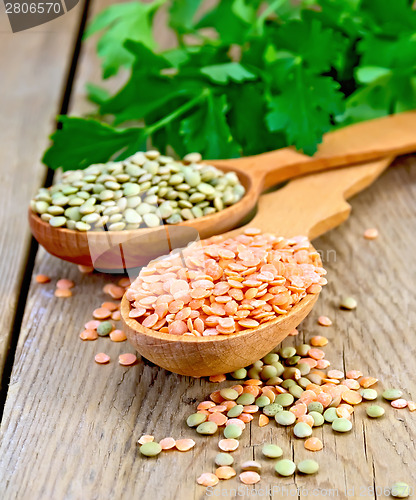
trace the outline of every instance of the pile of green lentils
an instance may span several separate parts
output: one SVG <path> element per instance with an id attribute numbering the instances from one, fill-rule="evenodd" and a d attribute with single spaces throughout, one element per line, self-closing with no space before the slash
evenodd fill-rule
<path id="1" fill-rule="evenodd" d="M 52 226 L 81 231 L 97 230 L 119 231 L 158 226 L 162 224 L 174 224 L 215 213 L 239 201 L 245 195 L 245 189 L 234 172 L 225 173 L 213 166 L 202 162 L 200 153 L 191 153 L 185 156 L 182 162 L 176 161 L 171 157 L 162 155 L 157 151 L 138 152 L 124 161 L 90 165 L 84 170 L 76 170 L 63 173 L 60 182 L 49 188 L 41 188 L 31 202 L 31 209 Z"/>

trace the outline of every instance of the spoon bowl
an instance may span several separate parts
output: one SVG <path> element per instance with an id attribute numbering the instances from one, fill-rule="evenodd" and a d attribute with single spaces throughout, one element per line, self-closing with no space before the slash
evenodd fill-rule
<path id="1" fill-rule="evenodd" d="M 232 372 L 239 368 L 247 366 L 266 355 L 287 336 L 289 332 L 293 331 L 309 313 L 318 299 L 318 294 L 313 295 L 309 294 L 287 313 L 254 329 L 248 329 L 234 334 L 209 337 L 178 336 L 159 332 L 144 327 L 133 318 L 129 318 L 130 304 L 124 295 L 121 305 L 121 313 L 125 327 L 125 332 L 131 345 L 145 358 L 167 370 L 183 375 L 198 377 Z"/>
<path id="2" fill-rule="evenodd" d="M 219 212 L 199 218 L 182 222 L 174 226 L 160 226 L 156 228 L 144 228 L 128 231 L 90 231 L 86 233 L 64 228 L 54 228 L 29 209 L 29 221 L 32 232 L 37 241 L 51 254 L 76 264 L 89 265 L 103 271 L 120 270 L 141 266 L 158 257 L 199 238 L 205 238 L 225 232 L 238 226 L 255 207 L 262 191 L 284 181 L 303 175 L 370 160 L 379 159 L 389 155 L 408 153 L 416 149 L 416 112 L 410 111 L 349 126 L 326 134 L 316 154 L 312 157 L 300 153 L 291 148 L 286 148 L 249 157 L 226 160 L 209 160 L 209 163 L 226 172 L 235 171 L 246 190 L 244 197 L 237 203 Z"/>
<path id="3" fill-rule="evenodd" d="M 129 317 L 130 303 L 124 295 L 121 304 L 121 316 L 128 339 L 134 348 L 145 358 L 162 367 L 174 372 L 195 377 L 227 373 L 248 365 L 259 359 L 269 352 L 294 330 L 311 311 L 318 298 L 318 294 L 308 294 L 286 314 L 278 317 L 255 328 L 228 335 L 220 335 L 209 337 L 192 337 L 184 335 L 179 336 L 163 333 L 144 327 L 135 319 Z M 348 218 L 351 208 L 345 199 L 360 191 L 373 182 L 387 167 L 391 162 L 391 157 L 380 161 L 356 167 L 351 167 L 325 173 L 316 174 L 293 181 L 280 190 L 261 196 L 258 212 L 250 224 L 259 228 L 265 233 L 270 232 L 288 237 L 303 233 L 312 239 L 335 227 Z M 226 233 L 226 237 L 235 236 L 242 232 L 242 228 Z"/>

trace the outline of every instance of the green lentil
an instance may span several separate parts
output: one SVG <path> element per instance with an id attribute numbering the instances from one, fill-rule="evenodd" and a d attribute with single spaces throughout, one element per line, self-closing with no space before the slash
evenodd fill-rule
<path id="1" fill-rule="evenodd" d="M 381 406 L 377 405 L 372 405 L 368 407 L 367 406 L 366 411 L 367 415 L 372 418 L 378 418 L 384 415 L 385 411 Z"/>
<path id="2" fill-rule="evenodd" d="M 100 323 L 97 328 L 97 332 L 99 336 L 106 336 L 110 334 L 114 328 L 112 323 L 109 321 L 104 321 Z"/>
<path id="3" fill-rule="evenodd" d="M 296 354 L 298 354 L 300 356 L 306 357 L 308 354 L 308 352 L 311 348 L 312 347 L 308 344 L 301 344 L 296 347 Z"/>
<path id="4" fill-rule="evenodd" d="M 202 413 L 197 413 L 189 415 L 186 422 L 189 427 L 196 427 L 198 426 L 207 420 L 207 415 Z"/>
<path id="5" fill-rule="evenodd" d="M 296 469 L 296 466 L 294 462 L 288 459 L 283 459 L 278 461 L 275 465 L 275 471 L 280 475 L 285 477 L 290 476 L 294 474 Z"/>
<path id="6" fill-rule="evenodd" d="M 324 424 L 325 420 L 323 415 L 320 413 L 316 411 L 310 411 L 309 414 L 313 419 L 314 421 L 314 427 L 320 426 Z"/>
<path id="7" fill-rule="evenodd" d="M 309 374 L 311 369 L 310 365 L 309 365 L 306 363 L 304 363 L 300 362 L 297 366 L 302 376 L 305 376 Z"/>
<path id="8" fill-rule="evenodd" d="M 255 400 L 255 396 L 249 393 L 243 393 L 237 398 L 236 403 L 239 404 L 244 405 L 244 406 L 253 404 Z"/>
<path id="9" fill-rule="evenodd" d="M 410 486 L 403 482 L 397 482 L 392 485 L 391 490 L 391 495 L 396 498 L 407 498 L 411 495 L 411 490 Z"/>
<path id="10" fill-rule="evenodd" d="M 341 302 L 340 304 L 340 308 L 343 309 L 349 310 L 353 310 L 357 308 L 357 300 L 352 297 L 344 297 Z"/>
<path id="11" fill-rule="evenodd" d="M 296 349 L 293 347 L 292 347 L 288 346 L 290 347 L 285 347 L 280 349 L 279 351 L 279 355 L 283 358 L 285 359 L 290 358 L 296 354 Z"/>
<path id="12" fill-rule="evenodd" d="M 280 458 L 283 454 L 283 450 L 278 446 L 274 444 L 264 444 L 262 449 L 262 453 L 265 457 L 270 458 Z"/>
<path id="13" fill-rule="evenodd" d="M 373 400 L 377 399 L 378 395 L 377 391 L 373 389 L 369 388 L 365 389 L 360 390 L 360 393 L 364 400 Z"/>
<path id="14" fill-rule="evenodd" d="M 158 455 L 161 453 L 162 449 L 159 443 L 152 441 L 154 442 L 143 443 L 145 444 L 141 445 L 139 449 L 141 454 L 146 456 L 149 457 L 153 457 Z"/>
<path id="15" fill-rule="evenodd" d="M 196 431 L 198 433 L 204 435 L 210 435 L 215 434 L 218 428 L 217 424 L 214 422 L 209 421 L 205 421 L 197 426 Z"/>
<path id="16" fill-rule="evenodd" d="M 60 183 L 48 188 L 41 188 L 30 202 L 31 209 L 40 216 L 49 214 L 42 219 L 55 227 L 64 227 L 81 231 L 102 229 L 104 223 L 95 216 L 81 221 L 81 218 L 90 214 L 103 214 L 104 208 L 108 208 L 103 215 L 110 215 L 109 230 L 114 231 L 144 227 L 156 227 L 163 223 L 174 224 L 223 210 L 225 205 L 231 205 L 239 201 L 245 194 L 245 190 L 234 173 L 225 173 L 212 166 L 200 163 L 177 162 L 172 158 L 154 154 L 151 159 L 145 156 L 149 153 L 138 152 L 126 160 L 90 166 L 83 170 L 63 172 Z M 69 221 L 82 222 L 76 225 Z M 67 210 L 80 209 L 72 212 Z"/>
<path id="17" fill-rule="evenodd" d="M 312 427 L 308 424 L 304 422 L 298 422 L 294 427 L 293 431 L 295 436 L 299 438 L 303 438 L 308 437 L 312 435 Z"/>
<path id="18" fill-rule="evenodd" d="M 231 454 L 223 452 L 222 453 L 218 453 L 215 458 L 215 464 L 218 466 L 229 466 L 233 464 L 234 460 Z"/>
<path id="19" fill-rule="evenodd" d="M 241 380 L 245 379 L 247 375 L 247 371 L 245 368 L 241 368 L 231 373 L 231 376 L 235 379 Z"/>
<path id="20" fill-rule="evenodd" d="M 338 416 L 336 412 L 336 408 L 332 407 L 328 408 L 327 408 L 323 414 L 324 418 L 326 422 L 331 423 L 338 418 Z"/>
<path id="21" fill-rule="evenodd" d="M 224 432 L 224 437 L 228 439 L 236 439 L 240 437 L 242 433 L 242 431 L 241 427 L 235 424 L 230 424 L 225 427 Z"/>
<path id="22" fill-rule="evenodd" d="M 266 380 L 271 378 L 277 376 L 278 370 L 275 366 L 271 365 L 264 365 L 260 373 L 260 376 L 262 380 Z"/>
<path id="23" fill-rule="evenodd" d="M 297 385 L 295 380 L 291 379 L 286 379 L 280 384 L 282 388 L 286 389 L 290 389 L 290 387 Z"/>
<path id="24" fill-rule="evenodd" d="M 279 355 L 276 353 L 270 352 L 272 353 L 267 354 L 262 360 L 266 365 L 271 365 L 271 364 L 279 361 Z"/>
<path id="25" fill-rule="evenodd" d="M 304 474 L 315 474 L 319 469 L 319 465 L 315 460 L 309 459 L 307 459 L 300 462 L 299 462 L 297 467 L 298 471 Z"/>
<path id="26" fill-rule="evenodd" d="M 227 417 L 231 418 L 235 418 L 239 416 L 243 412 L 244 408 L 244 406 L 242 405 L 237 404 L 237 405 L 231 408 L 227 413 Z"/>
<path id="27" fill-rule="evenodd" d="M 267 406 L 271 404 L 271 403 L 270 399 L 266 396 L 262 395 L 263 396 L 259 396 L 255 401 L 255 403 L 258 407 L 262 408 Z"/>
<path id="28" fill-rule="evenodd" d="M 309 403 L 307 409 L 308 407 L 308 412 L 317 412 L 321 414 L 323 413 L 324 409 L 323 404 L 317 401 L 312 401 L 314 402 Z"/>
<path id="29" fill-rule="evenodd" d="M 289 393 L 295 397 L 297 399 L 299 399 L 304 391 L 299 385 L 295 384 L 289 388 Z"/>
<path id="30" fill-rule="evenodd" d="M 274 403 L 270 403 L 272 404 L 267 405 L 263 408 L 263 412 L 266 416 L 270 417 L 274 417 L 278 412 L 283 411 L 283 406 L 279 405 L 281 404 Z"/>
<path id="31" fill-rule="evenodd" d="M 352 424 L 350 420 L 343 418 L 338 418 L 332 421 L 332 429 L 338 432 L 349 432 L 352 428 Z"/>
<path id="32" fill-rule="evenodd" d="M 391 401 L 393 401 L 402 397 L 403 394 L 401 390 L 397 389 L 395 389 L 389 388 L 391 389 L 387 389 L 382 393 L 382 397 L 386 400 Z"/>
<path id="33" fill-rule="evenodd" d="M 292 394 L 288 393 L 284 393 L 282 394 L 278 394 L 275 399 L 275 403 L 277 403 L 284 407 L 287 407 L 294 403 L 294 398 Z"/>
<path id="34" fill-rule="evenodd" d="M 289 426 L 296 422 L 296 417 L 293 412 L 288 411 L 284 410 L 279 412 L 275 415 L 275 419 L 277 423 L 284 426 Z"/>
<path id="35" fill-rule="evenodd" d="M 221 397 L 225 399 L 226 400 L 236 400 L 239 396 L 238 392 L 235 390 L 231 388 L 223 388 L 225 389 L 221 389 L 220 392 Z"/>

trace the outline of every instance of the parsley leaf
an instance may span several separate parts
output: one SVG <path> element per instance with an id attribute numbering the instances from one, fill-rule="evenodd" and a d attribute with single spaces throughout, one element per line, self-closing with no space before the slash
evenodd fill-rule
<path id="1" fill-rule="evenodd" d="M 200 70 L 200 72 L 208 77 L 212 82 L 219 84 L 226 84 L 231 81 L 238 82 L 244 82 L 244 81 L 256 79 L 256 75 L 247 70 L 244 66 L 239 63 L 235 62 L 230 62 L 221 64 L 202 67 Z"/>
<path id="2" fill-rule="evenodd" d="M 300 66 L 297 66 L 295 70 L 289 74 L 287 87 L 278 95 L 271 99 L 269 105 L 270 111 L 265 119 L 270 130 L 274 132 L 279 131 L 285 132 L 288 143 L 294 145 L 308 154 L 313 154 L 316 150 L 323 133 L 329 130 L 331 126 L 331 116 L 340 112 L 342 104 L 342 95 L 339 91 L 339 84 L 329 77 L 315 76 Z"/>
<path id="3" fill-rule="evenodd" d="M 107 125 L 91 119 L 85 119 L 74 117 L 60 116 L 59 121 L 62 125 L 62 129 L 57 130 L 51 137 L 53 144 L 44 154 L 42 161 L 52 169 L 62 168 L 66 170 L 82 169 L 93 163 L 105 162 L 114 157 L 122 159 L 129 156 L 144 146 L 146 136 L 142 128 L 133 128 L 118 130 Z"/>
<path id="4" fill-rule="evenodd" d="M 105 30 L 97 45 L 97 52 L 102 61 L 103 78 L 107 78 L 116 74 L 121 66 L 128 66 L 132 63 L 133 57 L 124 46 L 125 40 L 133 40 L 142 43 L 152 49 L 156 46 L 152 31 L 152 23 L 153 17 L 156 11 L 166 0 L 155 0 L 151 3 L 133 2 L 112 5 L 97 15 L 87 30 L 85 36 L 87 38 L 100 30 Z"/>
<path id="5" fill-rule="evenodd" d="M 188 117 L 182 120 L 180 131 L 184 138 L 184 143 L 188 148 L 189 151 L 193 150 L 198 151 L 206 158 L 230 158 L 240 156 L 240 148 L 233 138 L 225 116 L 228 109 L 227 99 L 225 95 L 218 97 L 208 93 L 203 105 L 194 113 Z"/>

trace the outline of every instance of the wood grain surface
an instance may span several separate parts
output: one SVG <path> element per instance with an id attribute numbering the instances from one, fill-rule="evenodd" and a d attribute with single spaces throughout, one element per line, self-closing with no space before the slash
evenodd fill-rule
<path id="1" fill-rule="evenodd" d="M 75 266 L 59 260 L 39 250 L 22 323 L 0 434 L 0 498 L 7 500 L 84 500 L 133 499 L 190 500 L 206 498 L 207 492 L 194 481 L 203 472 L 213 472 L 218 437 L 200 437 L 183 421 L 209 393 L 220 387 L 204 379 L 193 379 L 168 373 L 143 360 L 131 368 L 122 368 L 117 361 L 119 353 L 134 351 L 127 343 L 116 344 L 103 337 L 94 342 L 81 342 L 79 334 L 92 312 L 106 297 L 101 291 L 103 284 L 116 278 L 97 274 L 91 276 L 81 275 Z M 285 340 L 284 345 L 300 343 L 319 333 L 331 339 L 325 350 L 334 368 L 362 370 L 381 379 L 377 388 L 402 387 L 409 399 L 416 400 L 416 353 L 414 335 L 416 320 L 414 304 L 416 225 L 416 159 L 411 157 L 397 161 L 373 186 L 352 200 L 352 217 L 340 227 L 314 241 L 328 270 L 328 282 L 312 314 L 302 324 L 300 336 Z M 283 448 L 285 457 L 298 461 L 312 455 L 291 432 L 272 423 L 259 429 L 257 417 L 243 434 L 239 450 L 234 453 L 237 471 L 242 461 L 255 458 L 263 464 L 262 482 L 247 489 L 236 479 L 220 483 L 213 498 L 302 498 L 379 499 L 388 496 L 384 490 L 400 479 L 416 489 L 416 413 L 393 409 L 383 402 L 387 415 L 375 422 L 367 418 L 362 404 L 353 416 L 353 430 L 347 435 L 336 436 L 328 425 L 313 432 L 324 441 L 324 450 L 313 455 L 322 470 L 314 477 L 278 478 L 273 472 L 273 461 L 263 459 L 260 452 L 263 442 L 275 442 Z M 18 227 L 18 222 L 25 219 L 28 199 L 42 179 L 42 171 L 33 167 L 45 146 L 48 133 L 52 131 L 62 89 L 64 65 L 60 54 L 71 52 L 71 36 L 64 25 L 77 9 L 48 25 L 49 29 L 61 22 L 59 35 L 37 28 L 31 44 L 40 52 L 29 61 L 27 46 L 12 49 L 17 42 L 1 30 L 0 66 L 15 61 L 1 83 L 9 82 L 6 104 L 2 106 L 1 127 L 7 134 L 6 148 L 2 144 L 2 221 L 3 227 L 1 271 L 3 308 L 0 338 L 9 338 L 29 241 L 27 228 Z M 156 459 L 144 459 L 138 454 L 137 439 L 144 433 L 154 434 L 157 440 L 167 436 L 194 438 L 197 444 L 189 453 L 165 452 Z M 70 108 L 77 113 L 85 109 L 82 85 L 99 73 L 88 41 L 82 52 Z M 60 300 L 53 295 L 55 281 L 63 276 L 76 281 L 73 297 Z M 342 311 L 337 307 L 343 295 L 354 295 L 360 303 L 356 311 Z M 110 365 L 100 366 L 93 362 L 96 352 L 107 352 L 111 357 Z M 378 227 L 380 239 L 367 241 L 361 235 L 367 227 Z M 334 325 L 326 329 L 315 322 L 320 313 L 331 317 Z M 38 272 L 52 276 L 52 284 L 38 285 L 33 278 Z M 43 74 L 37 70 L 49 50 L 48 63 Z M 105 2 L 94 2 L 90 12 L 98 11 Z M 48 92 L 37 92 L 49 80 Z M 11 205 L 11 192 L 20 204 Z M 163 29 L 160 37 L 169 40 Z M 30 86 L 23 80 L 34 79 Z M 270 214 L 271 218 L 285 215 Z"/>
<path id="2" fill-rule="evenodd" d="M 0 20 L 0 66 L 1 70 L 0 117 L 0 128 L 2 136 L 2 144 L 0 150 L 0 224 L 2 228 L 0 239 L 1 269 L 3 278 L 0 284 L 0 294 L 3 304 L 3 311 L 0 318 L 0 378 L 2 373 L 16 316 L 16 311 L 29 252 L 30 234 L 26 221 L 27 202 L 46 178 L 46 168 L 39 163 L 43 152 L 48 143 L 48 136 L 54 129 L 54 118 L 59 113 L 68 75 L 82 11 L 82 3 L 77 9 L 45 25 L 24 32 L 13 34 L 2 6 Z"/>
<path id="3" fill-rule="evenodd" d="M 206 491 L 195 483 L 196 476 L 205 471 L 213 471 L 218 437 L 200 437 L 183 422 L 200 401 L 219 386 L 205 380 L 177 376 L 142 361 L 129 369 L 117 364 L 118 354 L 133 351 L 128 345 L 113 343 L 105 337 L 85 344 L 78 336 L 83 324 L 105 297 L 100 288 L 113 277 L 80 275 L 76 267 L 53 258 L 42 251 L 38 256 L 35 272 L 48 273 L 54 279 L 69 277 L 77 282 L 71 299 L 53 298 L 53 285 L 31 285 L 2 426 L 2 442 L 0 448 L 0 492 L 5 499 L 22 498 L 29 490 L 33 499 L 91 499 L 124 498 L 201 499 Z M 323 291 L 314 311 L 302 325 L 300 337 L 287 339 L 285 345 L 303 342 L 315 334 L 324 334 L 331 340 L 325 351 L 334 368 L 359 369 L 380 379 L 378 388 L 401 387 L 409 398 L 416 399 L 413 291 L 415 260 L 413 248 L 416 225 L 416 161 L 410 158 L 398 162 L 371 187 L 352 200 L 353 214 L 346 223 L 314 242 L 324 258 L 329 284 Z M 285 498 L 285 492 L 276 488 L 303 488 L 311 498 L 324 498 L 325 491 L 336 490 L 339 498 L 383 498 L 383 494 L 372 492 L 371 488 L 388 488 L 393 481 L 402 480 L 415 487 L 415 415 L 406 410 L 395 410 L 380 402 L 387 410 L 384 418 L 370 422 L 361 405 L 353 416 L 353 431 L 347 435 L 335 435 L 328 425 L 314 431 L 324 442 L 324 450 L 314 455 L 322 467 L 318 476 L 282 479 L 273 475 L 273 462 L 262 458 L 260 453 L 262 442 L 273 442 L 281 445 L 286 456 L 299 460 L 312 454 L 303 449 L 303 442 L 292 437 L 291 432 L 272 424 L 260 429 L 256 418 L 242 436 L 239 450 L 234 453 L 236 463 L 256 457 L 263 465 L 262 481 L 255 490 L 273 488 L 269 498 Z M 136 441 L 144 433 L 154 434 L 157 440 L 166 436 L 194 438 L 198 445 L 189 453 L 165 452 L 157 460 L 139 457 Z M 355 296 L 360 304 L 355 312 L 342 311 L 337 307 L 344 294 Z M 226 498 L 237 498 L 231 489 L 243 486 L 235 479 L 220 484 Z M 97 366 L 92 359 L 97 352 L 107 352 L 112 360 L 108 366 Z M 378 227 L 381 237 L 374 241 L 365 240 L 361 234 L 367 227 Z M 335 323 L 329 328 L 317 326 L 316 319 L 321 314 L 329 315 Z M 312 496 L 315 488 L 321 488 L 321 496 Z M 250 498 L 249 492 L 242 489 L 245 497 Z"/>

